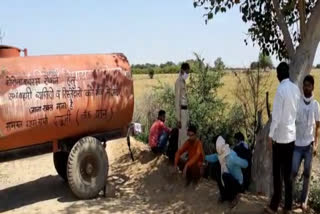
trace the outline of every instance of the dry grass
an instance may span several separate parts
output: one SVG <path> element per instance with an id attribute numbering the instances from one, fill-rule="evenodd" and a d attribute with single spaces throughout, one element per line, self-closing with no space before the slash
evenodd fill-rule
<path id="1" fill-rule="evenodd" d="M 135 98 L 138 102 L 146 93 L 150 93 L 153 86 L 159 85 L 159 82 L 167 83 L 173 87 L 177 76 L 176 74 L 155 74 L 154 79 L 150 79 L 147 75 L 134 75 L 134 88 Z M 236 101 L 233 93 L 237 86 L 237 81 L 233 74 L 228 72 L 223 78 L 224 85 L 218 91 L 219 96 L 223 97 L 227 103 L 232 104 Z M 314 93 L 315 97 L 319 102 L 320 98 L 320 86 L 319 82 L 320 78 L 320 70 L 312 70 L 312 74 L 315 78 L 315 88 Z M 270 103 L 273 100 L 277 87 L 279 83 L 276 77 L 276 73 L 272 72 L 271 78 L 270 95 Z"/>

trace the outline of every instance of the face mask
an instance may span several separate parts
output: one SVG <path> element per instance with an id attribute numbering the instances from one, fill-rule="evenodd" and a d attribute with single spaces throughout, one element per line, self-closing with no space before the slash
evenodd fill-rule
<path id="1" fill-rule="evenodd" d="M 186 80 L 187 80 L 189 75 L 187 74 L 189 73 L 184 73 L 182 76 L 183 79 Z"/>
<path id="2" fill-rule="evenodd" d="M 307 98 L 304 96 L 303 98 L 305 102 L 309 103 L 313 100 L 313 96 L 312 96 L 308 98 Z"/>

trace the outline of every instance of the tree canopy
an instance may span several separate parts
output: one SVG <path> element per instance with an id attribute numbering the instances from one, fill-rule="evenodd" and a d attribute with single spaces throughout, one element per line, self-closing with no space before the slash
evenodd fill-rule
<path id="1" fill-rule="evenodd" d="M 273 65 L 271 57 L 262 53 L 259 54 L 259 60 L 258 58 L 259 65 L 262 69 L 266 70 L 268 68 L 272 69 L 273 67 Z"/>
<path id="2" fill-rule="evenodd" d="M 260 46 L 262 52 L 266 55 L 276 55 L 280 60 L 285 59 L 290 60 L 290 72 L 294 81 L 298 79 L 302 71 L 309 73 L 312 67 L 315 55 L 320 39 L 320 0 L 231 0 L 194 0 L 194 7 L 203 7 L 205 10 L 205 19 L 206 23 L 218 13 L 223 13 L 239 4 L 243 22 L 249 23 L 248 34 L 252 41 Z M 247 37 L 244 42 L 247 44 Z"/>
<path id="3" fill-rule="evenodd" d="M 224 70 L 226 67 L 224 63 L 225 62 L 223 62 L 221 57 L 218 57 L 215 61 L 214 63 L 215 69 L 220 70 Z"/>

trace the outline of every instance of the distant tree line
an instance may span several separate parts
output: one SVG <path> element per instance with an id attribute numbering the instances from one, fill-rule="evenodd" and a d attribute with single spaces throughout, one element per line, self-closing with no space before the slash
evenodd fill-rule
<path id="1" fill-rule="evenodd" d="M 177 73 L 180 71 L 180 67 L 182 63 L 183 62 L 177 63 L 177 64 L 171 61 L 168 61 L 168 62 L 160 64 L 161 65 L 147 63 L 145 64 L 135 64 L 131 66 L 131 67 L 133 74 L 148 74 L 152 79 L 155 74 L 172 74 Z M 253 62 L 249 65 L 251 70 L 255 70 L 260 69 L 265 72 L 274 69 L 274 66 L 271 57 L 260 52 L 258 60 Z M 209 68 L 214 68 L 220 70 L 246 70 L 246 68 L 228 68 L 224 63 L 221 57 L 219 57 L 214 61 L 214 65 Z M 191 68 L 191 72 L 193 72 L 193 69 L 197 62 L 195 60 L 191 59 L 186 61 L 190 64 Z M 320 63 L 313 67 L 319 69 L 320 69 Z"/>
<path id="2" fill-rule="evenodd" d="M 131 66 L 131 67 L 133 74 L 150 74 L 148 75 L 155 74 L 165 74 L 178 73 L 180 69 L 180 64 L 176 64 L 170 61 L 167 62 L 159 65 L 147 63 L 145 64 L 136 64 Z"/>
<path id="3" fill-rule="evenodd" d="M 177 64 L 171 61 L 168 61 L 168 62 L 160 64 L 160 65 L 148 63 L 142 64 L 133 64 L 131 67 L 133 75 L 134 74 L 148 74 L 152 79 L 154 74 L 168 74 L 179 73 L 182 62 L 178 63 Z M 219 70 L 223 70 L 227 68 L 226 67 L 221 57 L 220 57 L 215 60 L 214 65 L 214 66 L 209 68 L 215 68 Z M 193 72 L 193 68 L 197 65 L 197 61 L 193 59 L 192 59 L 185 61 L 190 64 L 191 70 L 191 72 Z"/>

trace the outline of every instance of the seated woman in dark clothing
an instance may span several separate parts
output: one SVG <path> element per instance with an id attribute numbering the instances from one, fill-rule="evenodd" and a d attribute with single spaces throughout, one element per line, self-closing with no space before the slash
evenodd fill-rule
<path id="1" fill-rule="evenodd" d="M 245 159 L 248 163 L 248 167 L 244 169 L 242 169 L 243 177 L 243 184 L 244 190 L 248 190 L 250 184 L 251 176 L 252 155 L 252 153 L 248 145 L 245 141 L 244 135 L 240 132 L 237 132 L 234 137 L 236 141 L 236 145 L 233 149 L 237 154 L 240 158 Z"/>
<path id="2" fill-rule="evenodd" d="M 231 201 L 233 207 L 237 204 L 239 197 L 238 198 L 239 193 L 243 191 L 243 175 L 241 169 L 248 167 L 248 162 L 237 155 L 234 151 L 230 149 L 228 144 L 226 144 L 224 139 L 220 135 L 217 140 L 216 145 L 217 154 L 207 155 L 204 159 L 210 163 L 215 163 L 219 162 L 220 164 L 214 167 L 220 167 L 220 173 L 218 178 L 217 176 L 217 180 L 220 192 L 220 201 Z"/>

